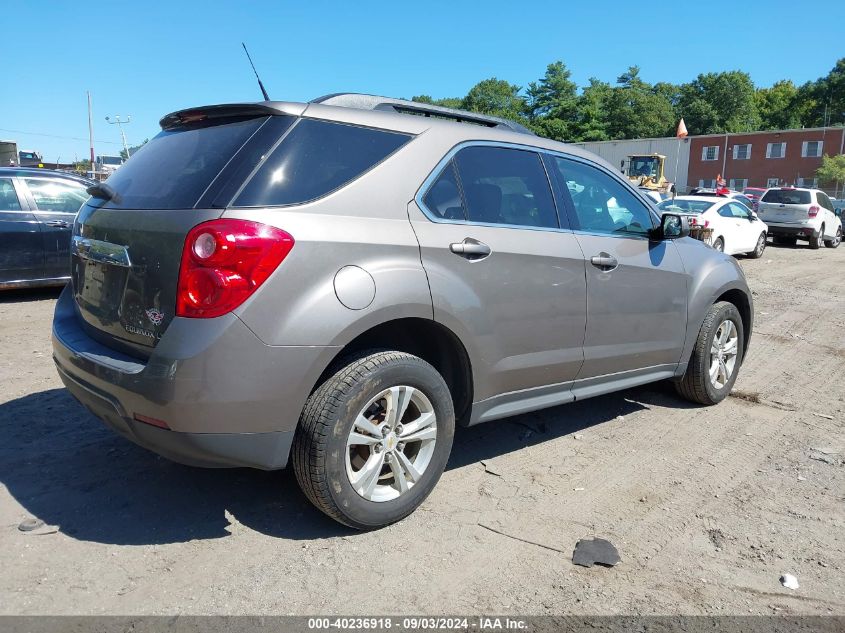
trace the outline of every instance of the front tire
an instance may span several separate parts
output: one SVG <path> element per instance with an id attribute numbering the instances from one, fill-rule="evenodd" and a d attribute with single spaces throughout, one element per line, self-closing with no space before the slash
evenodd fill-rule
<path id="1" fill-rule="evenodd" d="M 722 401 L 730 392 L 736 380 L 742 362 L 744 345 L 744 331 L 741 317 L 736 307 L 728 302 L 718 302 L 710 307 L 702 325 L 685 374 L 680 381 L 675 383 L 677 392 L 687 400 L 704 405 L 713 405 Z"/>
<path id="2" fill-rule="evenodd" d="M 748 257 L 756 259 L 761 257 L 765 250 L 767 242 L 767 235 L 764 231 L 759 237 L 754 251 L 748 253 Z"/>
<path id="3" fill-rule="evenodd" d="M 713 249 L 719 252 L 724 252 L 724 241 L 722 237 L 718 237 L 713 243 L 712 248 L 713 246 Z"/>
<path id="4" fill-rule="evenodd" d="M 304 493 L 317 508 L 341 523 L 360 530 L 376 529 L 403 519 L 414 511 L 432 491 L 444 470 L 451 450 L 455 421 L 451 394 L 442 376 L 424 360 L 404 352 L 385 351 L 370 353 L 351 359 L 313 392 L 303 409 L 292 449 L 292 462 L 297 479 Z"/>
<path id="5" fill-rule="evenodd" d="M 824 243 L 825 247 L 833 249 L 837 248 L 840 244 L 842 240 L 842 227 L 838 227 L 835 235 L 833 239 L 829 240 L 825 240 Z"/>

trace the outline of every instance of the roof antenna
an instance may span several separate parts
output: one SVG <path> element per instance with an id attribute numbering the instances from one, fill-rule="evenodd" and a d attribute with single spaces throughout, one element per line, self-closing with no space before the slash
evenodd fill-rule
<path id="1" fill-rule="evenodd" d="M 242 42 L 243 49 L 244 49 L 257 80 L 263 96 L 265 101 L 271 101 L 266 90 L 256 70 L 253 62 L 245 44 Z"/>

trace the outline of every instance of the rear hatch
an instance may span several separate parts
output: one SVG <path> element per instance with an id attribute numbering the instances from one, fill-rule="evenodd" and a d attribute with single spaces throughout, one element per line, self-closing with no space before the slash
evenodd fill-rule
<path id="1" fill-rule="evenodd" d="M 761 219 L 768 223 L 795 224 L 802 224 L 807 222 L 809 218 L 808 213 L 812 203 L 812 194 L 809 190 L 786 189 L 769 189 L 759 202 L 757 212 Z"/>
<path id="2" fill-rule="evenodd" d="M 275 141 L 293 121 L 293 117 L 272 114 L 259 104 L 255 106 L 223 106 L 179 112 L 162 119 L 162 132 L 137 151 L 83 206 L 74 225 L 72 249 L 72 285 L 78 313 L 88 333 L 102 343 L 146 358 L 174 318 L 180 263 L 186 235 L 198 223 L 218 218 L 230 200 Z"/>

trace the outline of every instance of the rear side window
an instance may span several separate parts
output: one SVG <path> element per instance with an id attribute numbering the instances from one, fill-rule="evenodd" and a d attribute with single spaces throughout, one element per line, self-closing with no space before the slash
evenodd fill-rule
<path id="1" fill-rule="evenodd" d="M 818 191 L 817 193 L 817 197 L 819 204 L 827 210 L 834 211 L 833 204 L 829 198 L 824 192 Z"/>
<path id="2" fill-rule="evenodd" d="M 55 179 L 28 178 L 23 180 L 28 187 L 38 210 L 71 213 L 76 213 L 82 205 L 89 197 L 84 187 L 80 184 L 66 182 Z"/>
<path id="3" fill-rule="evenodd" d="M 311 119 L 301 119 L 267 159 L 237 197 L 233 206 L 243 207 L 288 205 L 303 203 L 323 196 L 343 186 L 361 175 L 409 141 L 411 135 Z"/>
<path id="4" fill-rule="evenodd" d="M 487 146 L 471 146 L 459 151 L 454 160 L 464 195 L 468 221 L 475 222 L 533 227 L 558 228 L 558 219 L 548 179 L 539 154 L 531 151 Z"/>
<path id="5" fill-rule="evenodd" d="M 771 189 L 762 197 L 762 202 L 785 204 L 809 204 L 811 201 L 810 191 L 804 191 L 777 189 Z"/>
<path id="6" fill-rule="evenodd" d="M 140 209 L 189 209 L 194 207 L 200 197 L 227 163 L 267 118 L 263 117 L 251 118 L 231 117 L 226 119 L 211 119 L 164 130 L 146 144 L 108 178 L 108 184 L 118 195 L 105 203 L 101 206 L 113 208 Z"/>
<path id="7" fill-rule="evenodd" d="M 466 214 L 456 177 L 454 162 L 451 160 L 425 195 L 423 201 L 426 207 L 439 218 L 450 220 L 466 220 Z"/>

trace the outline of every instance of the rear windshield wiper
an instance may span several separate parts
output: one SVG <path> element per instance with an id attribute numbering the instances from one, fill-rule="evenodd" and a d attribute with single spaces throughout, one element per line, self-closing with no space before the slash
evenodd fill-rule
<path id="1" fill-rule="evenodd" d="M 107 201 L 116 199 L 117 193 L 107 183 L 98 183 L 87 187 L 86 192 L 93 197 L 103 199 Z"/>

